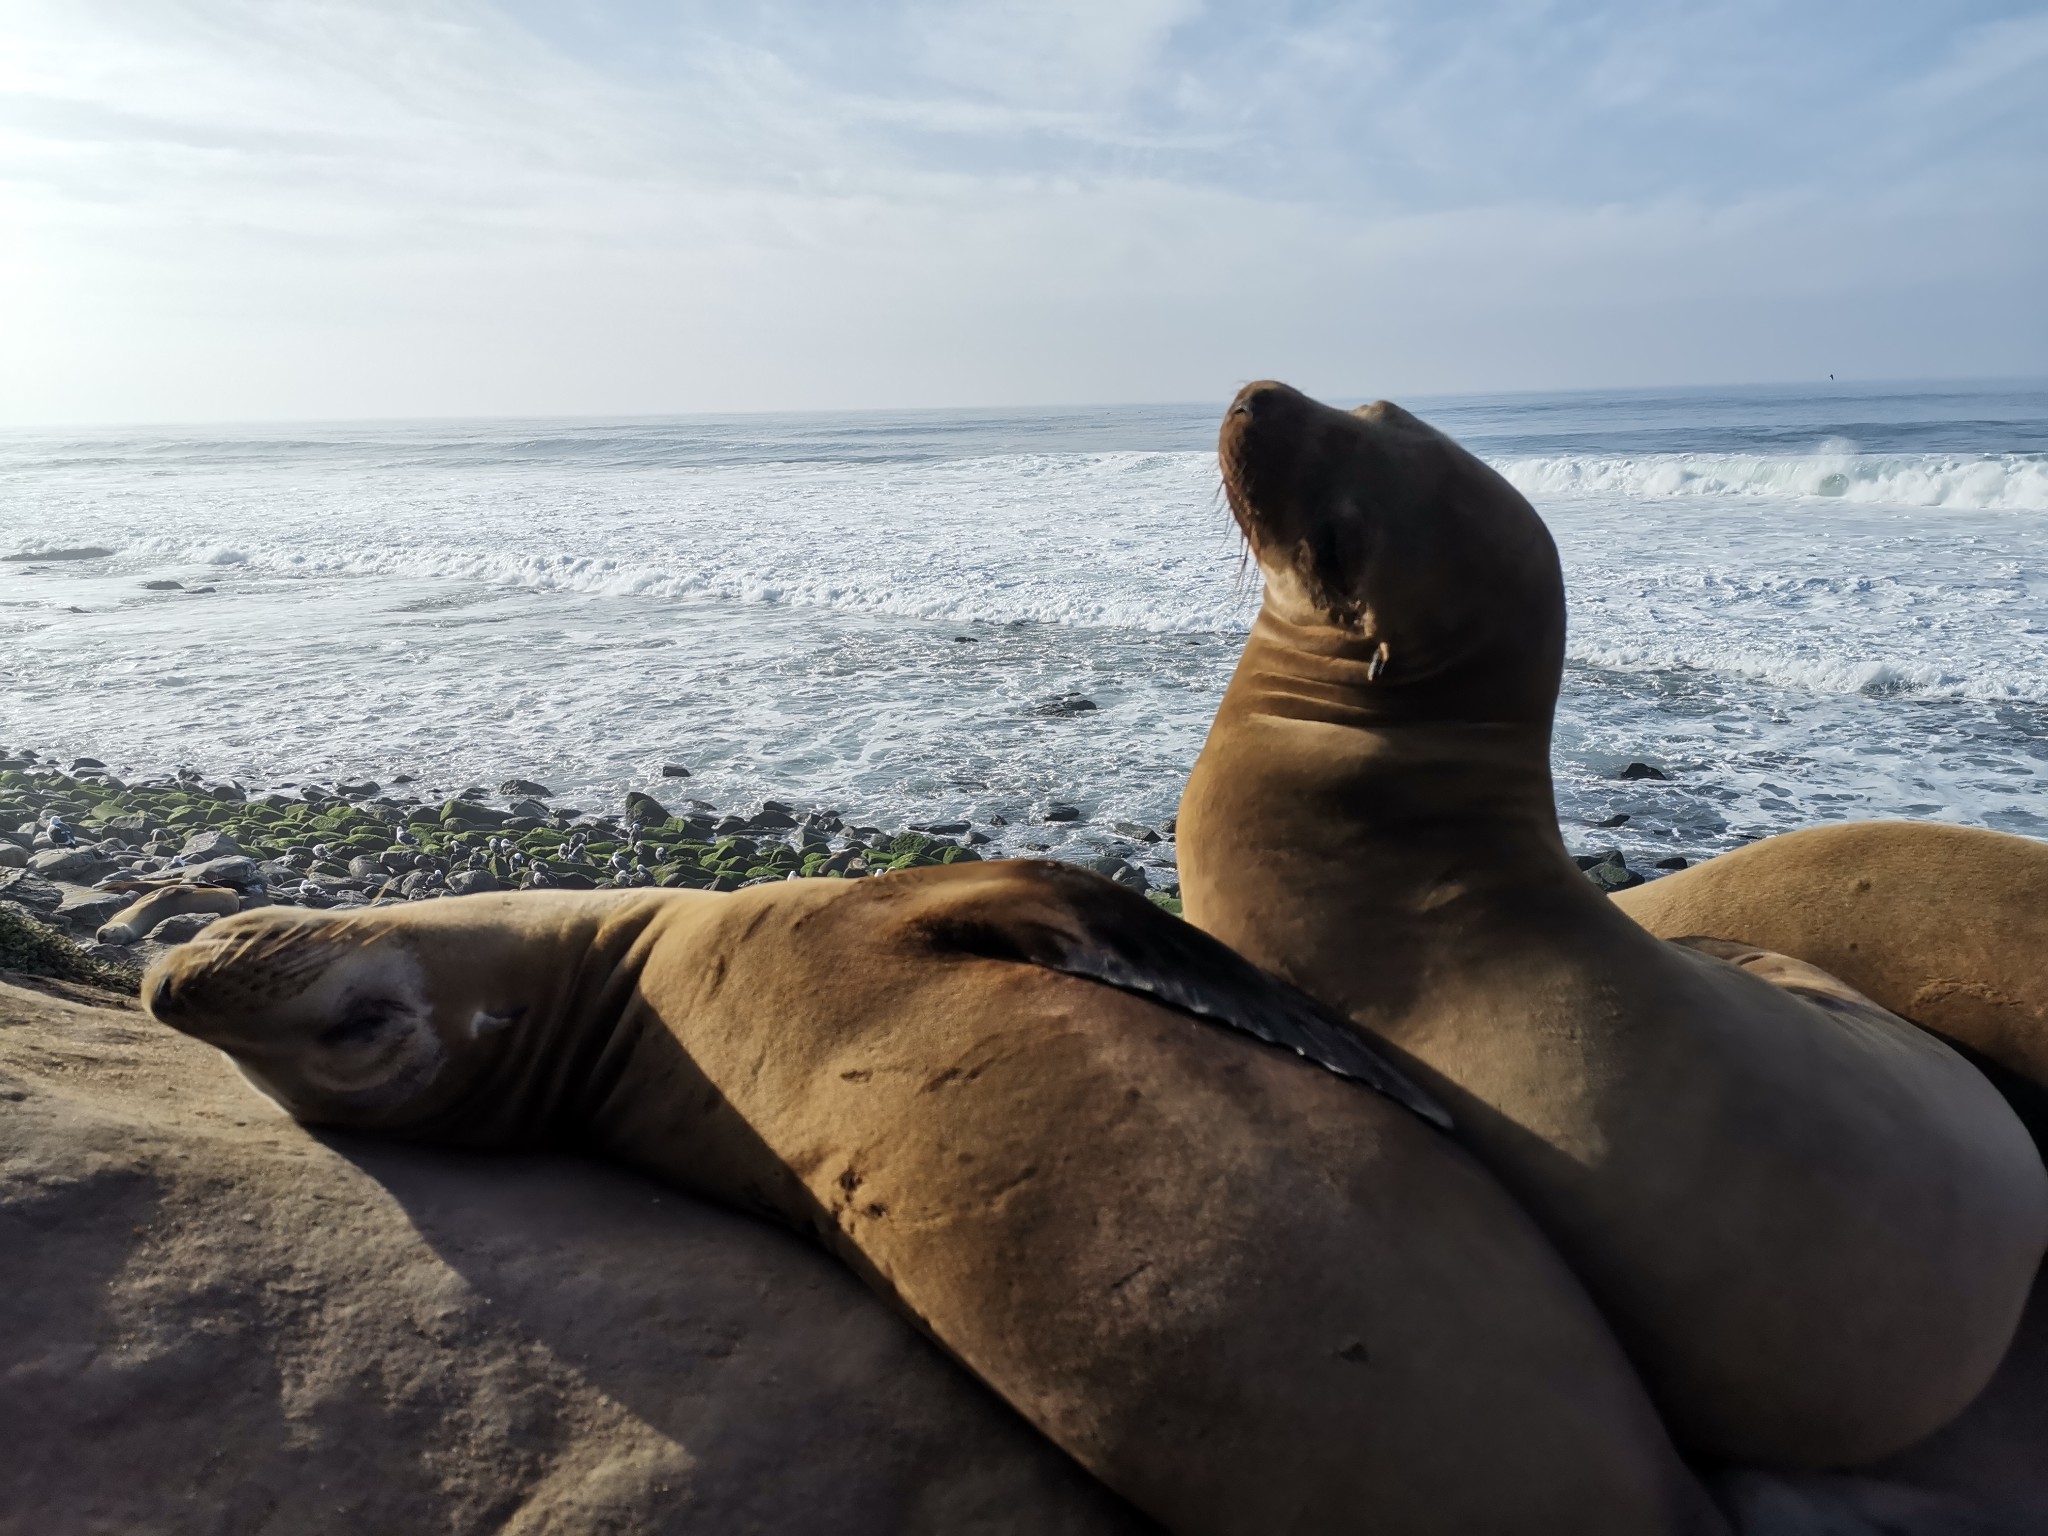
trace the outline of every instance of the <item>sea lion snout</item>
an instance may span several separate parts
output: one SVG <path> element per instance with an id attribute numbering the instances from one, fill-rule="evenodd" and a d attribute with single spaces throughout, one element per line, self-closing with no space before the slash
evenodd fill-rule
<path id="1" fill-rule="evenodd" d="M 1365 478 L 1350 464 L 1360 445 L 1347 440 L 1355 426 L 1354 419 L 1282 383 L 1261 380 L 1242 388 L 1227 412 L 1219 436 L 1219 459 L 1227 501 L 1240 529 L 1262 564 L 1305 543 L 1327 564 L 1334 566 L 1346 534 L 1356 534 L 1362 510 L 1351 500 Z M 1321 575 L 1334 578 L 1336 570 L 1324 570 Z"/>

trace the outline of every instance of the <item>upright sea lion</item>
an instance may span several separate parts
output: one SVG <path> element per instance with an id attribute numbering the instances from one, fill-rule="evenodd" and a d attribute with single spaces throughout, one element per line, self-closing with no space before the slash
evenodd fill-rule
<path id="1" fill-rule="evenodd" d="M 1839 978 L 1893 1012 L 1987 1059 L 1994 1078 L 2036 1123 L 2048 1125 L 2048 843 L 2008 834 L 1931 822 L 1840 823 L 1768 838 L 1612 898 L 1621 910 L 1658 936 L 1709 935 L 1794 955 Z M 2032 1094 L 2000 1071 L 2033 1086 Z"/>
<path id="2" fill-rule="evenodd" d="M 1177 835 L 1188 918 L 1397 1046 L 1452 1110 L 1463 1136 L 1544 1225 L 1614 1324 L 1683 1445 L 1710 1456 L 1775 1466 L 1830 1466 L 1871 1459 L 1917 1440 L 1953 1417 L 1988 1380 L 2013 1332 L 2048 1233 L 2048 1177 L 2018 1121 L 1976 1072 L 1941 1044 L 1881 1014 L 1831 1012 L 1715 957 L 1652 940 L 1583 879 L 1561 844 L 1551 789 L 1548 738 L 1562 667 L 1565 612 L 1556 549 L 1530 505 L 1486 465 L 1395 405 L 1336 411 L 1279 384 L 1255 383 L 1237 396 L 1220 434 L 1225 492 L 1265 577 L 1265 601 L 1183 798 Z"/>
<path id="3" fill-rule="evenodd" d="M 1719 1528 L 1595 1307 L 1514 1200 L 1435 1125 L 1388 1094 L 1415 1097 L 1338 1021 L 1132 893 L 1061 866 L 1010 862 L 929 869 L 870 881 L 797 881 L 733 892 L 530 893 L 453 899 L 338 916 L 269 909 L 223 920 L 152 968 L 142 994 L 156 1018 L 220 1046 L 256 1085 L 299 1118 L 481 1148 L 587 1143 L 709 1196 L 812 1230 L 948 1350 L 1111 1487 L 1177 1532 L 1663 1532 Z M 1331 1072 L 1188 1013 L 1316 1053 Z M 1385 1094 L 1334 1073 L 1379 1079 Z"/>

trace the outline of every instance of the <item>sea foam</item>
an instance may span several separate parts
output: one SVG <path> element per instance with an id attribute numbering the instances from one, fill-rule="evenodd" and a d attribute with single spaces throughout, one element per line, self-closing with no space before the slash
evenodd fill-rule
<path id="1" fill-rule="evenodd" d="M 590 805 L 631 786 L 671 794 L 660 764 L 686 762 L 692 791 L 724 806 L 772 793 L 884 816 L 1004 816 L 1025 850 L 1069 836 L 1037 819 L 1046 804 L 1081 804 L 1075 838 L 1169 815 L 1259 598 L 1218 486 L 1211 407 L 1181 411 L 612 423 L 447 423 L 0 439 L 0 554 L 104 546 L 109 559 L 0 563 L 0 741 L 250 777 L 410 772 L 450 790 L 516 769 Z M 1426 415 L 1460 433 L 1529 495 L 1558 539 L 1570 600 L 1567 677 L 1555 740 L 1567 837 L 1689 853 L 1843 814 L 1930 815 L 2038 832 L 2048 688 L 2048 418 L 2025 390 L 1900 396 L 1519 398 Z M 1618 781 L 1633 759 L 1667 766 L 1669 782 Z M 1041 707 L 1073 693 L 1099 706 L 1069 717 Z"/>
<path id="2" fill-rule="evenodd" d="M 1748 497 L 1787 500 L 1825 499 L 1877 506 L 1982 510 L 2048 511 L 2048 455 L 2028 454 L 1964 456 L 1863 454 L 1847 443 L 1834 443 L 1804 455 L 1725 455 L 1657 454 L 1638 457 L 1560 456 L 1506 459 L 1495 467 L 1530 498 L 1605 496 L 1644 498 Z"/>

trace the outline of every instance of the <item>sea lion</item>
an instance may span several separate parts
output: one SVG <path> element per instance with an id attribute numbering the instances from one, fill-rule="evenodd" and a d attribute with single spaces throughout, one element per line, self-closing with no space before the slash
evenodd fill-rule
<path id="1" fill-rule="evenodd" d="M 1767 838 L 1614 897 L 1615 905 L 1652 933 L 1669 938 L 1698 933 L 1756 945 L 1803 959 L 1865 993 L 1882 1006 L 1973 1054 L 2033 1127 L 2048 1128 L 2048 844 L 2015 835 L 1936 823 L 1887 821 L 1829 825 Z"/>
<path id="2" fill-rule="evenodd" d="M 1941 1430 L 1884 1460 L 1820 1475 L 1759 1475 L 1738 1472 L 1716 1481 L 1716 1490 L 1747 1536 L 1807 1536 L 1812 1532 L 1898 1532 L 1898 1536 L 2030 1536 L 2048 1528 L 2048 1390 L 2048 1276 L 2037 1276 L 2017 1332 L 1989 1386 Z M 1801 958 L 1729 940 L 1681 935 L 1670 941 L 1706 952 L 1827 1008 L 1884 1017 L 1875 1000 Z M 1990 969 L 2009 982 L 2033 951 L 1965 948 L 1948 952 L 1951 970 L 1965 973 L 1930 991 L 1944 1000 L 1959 989 L 1982 989 L 1981 972 Z M 2041 1084 L 1986 1057 L 1973 1057 L 2042 1145 L 2048 1121 L 2037 1115 L 2048 1096 Z M 2023 924 L 2028 883 L 2010 878 L 2029 865 L 2023 847 L 1986 860 L 2004 876 L 1987 891 L 1996 912 Z M 1834 879 L 1853 893 L 1860 884 L 1877 889 L 1882 861 L 1855 857 L 1859 840 L 1847 840 Z M 1864 900 L 1838 913 L 1873 939 L 1873 917 L 1887 910 Z M 1742 877 L 1712 884 L 1703 894 L 1710 910 L 1714 893 L 1746 887 Z M 1752 867 L 1782 872 L 1782 859 L 1765 857 Z M 1891 918 L 1893 936 L 1908 937 L 1912 926 Z M 1861 944 L 1836 940 L 1843 953 L 1861 954 Z M 1893 864 L 1891 873 L 1904 878 L 1912 864 Z"/>
<path id="3" fill-rule="evenodd" d="M 1336 1021 L 1137 895 L 1063 866 L 1008 861 L 925 869 L 867 881 L 799 880 L 726 893 L 663 891 L 481 895 L 334 916 L 269 908 L 222 921 L 151 968 L 142 993 L 153 1016 L 221 1047 L 259 1088 L 299 1118 L 475 1147 L 592 1146 L 700 1193 L 812 1231 L 932 1337 L 1104 1482 L 1176 1532 L 1662 1532 L 1720 1528 L 1594 1306 L 1534 1225 L 1483 1169 L 1422 1115 L 1335 1072 L 1381 1077 L 1390 1093 L 1412 1095 Z M 1189 1012 L 1330 1056 L 1329 1072 Z"/>
<path id="4" fill-rule="evenodd" d="M 158 924 L 171 917 L 193 913 L 234 914 L 242 908 L 243 900 L 239 893 L 228 888 L 177 883 L 152 888 L 138 900 L 121 909 L 96 931 L 96 940 L 101 943 L 127 945 L 142 939 Z"/>
<path id="5" fill-rule="evenodd" d="M 2008 1107 L 1960 1057 L 1899 1021 L 1828 1011 L 1714 957 L 1653 940 L 1584 880 L 1561 844 L 1551 789 L 1548 738 L 1562 667 L 1565 606 L 1555 546 L 1530 505 L 1491 469 L 1413 416 L 1385 402 L 1345 413 L 1270 382 L 1240 392 L 1220 434 L 1225 493 L 1266 579 L 1263 605 L 1182 800 L 1177 838 L 1188 918 L 1393 1044 L 1451 1109 L 1463 1137 L 1537 1217 L 1601 1303 L 1684 1447 L 1710 1457 L 1788 1468 L 1868 1461 L 1923 1437 L 1957 1414 L 1991 1375 L 2012 1334 L 2048 1234 L 2048 1175 Z"/>

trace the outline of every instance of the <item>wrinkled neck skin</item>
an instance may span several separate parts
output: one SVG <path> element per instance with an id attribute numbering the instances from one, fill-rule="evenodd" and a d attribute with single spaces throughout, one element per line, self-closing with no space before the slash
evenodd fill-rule
<path id="1" fill-rule="evenodd" d="M 437 1026 L 444 1038 L 460 1038 L 464 1016 L 473 1012 L 508 1021 L 458 1050 L 440 1080 L 390 1120 L 362 1127 L 441 1144 L 496 1150 L 537 1150 L 581 1146 L 604 1087 L 631 1057 L 641 1024 L 629 1008 L 663 904 L 642 894 L 565 894 L 506 906 L 505 921 L 483 929 L 461 922 L 469 912 L 430 913 L 399 928 L 423 962 Z"/>
<path id="2" fill-rule="evenodd" d="M 696 1193 L 807 1229 L 814 1223 L 815 1204 L 699 1070 L 688 1052 L 692 987 L 672 982 L 721 969 L 726 898 L 696 891 L 559 895 L 521 909 L 532 917 L 513 935 L 523 962 L 504 1002 L 525 1011 L 487 1044 L 488 1052 L 427 1112 L 389 1129 L 410 1138 L 482 1149 L 586 1151 L 618 1159 Z M 647 971 L 658 950 L 665 984 L 657 1002 L 648 995 Z"/>
<path id="3" fill-rule="evenodd" d="M 1617 914 L 1572 864 L 1558 832 L 1549 763 L 1550 709 L 1534 705 L 1502 720 L 1444 718 L 1440 678 L 1403 683 L 1398 666 L 1371 676 L 1376 640 L 1326 622 L 1286 617 L 1287 592 L 1274 591 L 1255 624 L 1184 797 L 1179 828 L 1187 915 L 1200 926 L 1374 1027 L 1393 1026 L 1427 978 L 1430 992 L 1447 998 L 1461 967 L 1493 963 L 1518 933 L 1535 952 L 1559 923 L 1604 925 Z M 1533 679 L 1527 697 L 1545 694 Z"/>
<path id="4" fill-rule="evenodd" d="M 1550 765 L 1551 720 L 1547 708 L 1520 718 L 1476 721 L 1445 717 L 1436 698 L 1440 680 L 1412 683 L 1393 671 L 1374 679 L 1376 640 L 1325 623 L 1292 621 L 1266 606 L 1255 623 L 1225 696 L 1223 710 L 1243 719 L 1263 719 L 1321 733 L 1331 766 L 1308 782 L 1343 804 L 1346 816 L 1366 832 L 1362 840 L 1385 880 L 1402 882 L 1412 878 L 1398 866 L 1409 855 L 1445 841 L 1468 843 L 1476 826 L 1519 837 L 1533 834 L 1569 866 L 1557 828 Z M 1455 782 L 1434 782 L 1416 770 L 1428 764 L 1455 775 Z"/>

